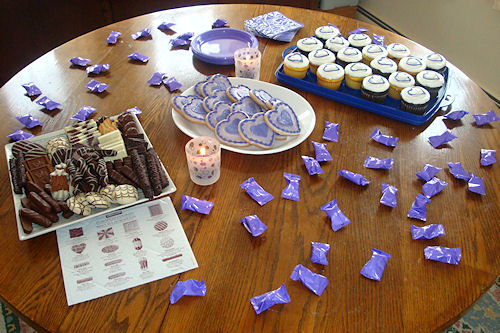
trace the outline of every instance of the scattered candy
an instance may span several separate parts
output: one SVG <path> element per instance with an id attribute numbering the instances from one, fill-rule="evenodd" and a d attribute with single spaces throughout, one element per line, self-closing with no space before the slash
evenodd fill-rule
<path id="1" fill-rule="evenodd" d="M 493 164 L 496 163 L 496 150 L 493 150 L 481 149 L 481 158 L 480 162 L 482 166 L 488 166 Z"/>
<path id="2" fill-rule="evenodd" d="M 100 93 L 104 92 L 108 86 L 107 84 L 99 82 L 99 81 L 92 79 L 92 80 L 88 82 L 86 86 L 89 90 L 93 92 Z"/>
<path id="3" fill-rule="evenodd" d="M 193 37 L 194 35 L 194 33 L 192 32 L 188 32 L 184 33 L 176 37 L 179 39 L 187 40 Z"/>
<path id="4" fill-rule="evenodd" d="M 500 120 L 500 119 L 493 110 L 491 110 L 484 114 L 481 114 L 473 115 L 477 125 L 480 126 L 496 121 Z"/>
<path id="5" fill-rule="evenodd" d="M 42 126 L 43 124 L 38 120 L 29 114 L 28 114 L 21 116 L 17 116 L 16 119 L 27 128 L 30 129 L 37 126 Z"/>
<path id="6" fill-rule="evenodd" d="M 20 141 L 34 137 L 34 135 L 30 133 L 17 129 L 12 134 L 8 135 L 9 138 L 15 141 Z"/>
<path id="7" fill-rule="evenodd" d="M 169 30 L 173 30 L 171 29 L 175 24 L 176 23 L 171 23 L 163 22 L 157 27 L 160 30 L 166 31 Z"/>
<path id="8" fill-rule="evenodd" d="M 294 269 L 289 279 L 296 281 L 300 280 L 304 286 L 305 286 L 318 296 L 321 296 L 328 284 L 328 279 L 324 276 L 315 273 L 310 270 L 304 266 L 299 263 Z"/>
<path id="9" fill-rule="evenodd" d="M 394 161 L 393 158 L 381 159 L 376 158 L 371 156 L 367 156 L 365 160 L 364 165 L 365 168 L 380 169 L 391 169 L 393 165 Z"/>
<path id="10" fill-rule="evenodd" d="M 431 201 L 432 200 L 419 193 L 417 196 L 410 209 L 407 216 L 410 218 L 413 218 L 421 220 L 425 222 L 426 220 L 426 205 L 430 203 Z"/>
<path id="11" fill-rule="evenodd" d="M 445 118 L 451 120 L 459 120 L 469 113 L 470 112 L 468 112 L 464 110 L 456 110 L 458 111 L 453 111 L 443 116 Z"/>
<path id="12" fill-rule="evenodd" d="M 358 34 L 363 33 L 368 31 L 368 29 L 360 27 L 361 28 L 358 28 L 350 32 L 349 35 L 354 34 Z"/>
<path id="13" fill-rule="evenodd" d="M 77 66 L 83 66 L 81 67 L 87 66 L 90 62 L 91 60 L 86 58 L 78 57 L 73 57 L 75 58 L 71 58 L 70 61 L 71 64 Z"/>
<path id="14" fill-rule="evenodd" d="M 371 182 L 362 176 L 362 175 L 354 173 L 350 171 L 346 170 L 340 170 L 339 168 L 338 173 L 339 175 L 345 178 L 358 185 L 365 186 L 369 184 Z"/>
<path id="15" fill-rule="evenodd" d="M 271 194 L 267 192 L 255 181 L 253 177 L 250 177 L 250 178 L 241 184 L 240 183 L 240 187 L 246 191 L 249 196 L 262 206 L 270 201 L 274 199 L 274 198 Z"/>
<path id="16" fill-rule="evenodd" d="M 180 89 L 182 86 L 182 84 L 178 82 L 175 78 L 175 77 L 164 78 L 163 82 L 168 88 L 170 92 Z"/>
<path id="17" fill-rule="evenodd" d="M 411 229 L 412 239 L 416 240 L 419 239 L 432 239 L 440 236 L 445 235 L 445 233 L 444 228 L 442 224 L 431 224 L 426 226 L 420 227 L 418 227 L 412 224 Z"/>
<path id="18" fill-rule="evenodd" d="M 146 37 L 150 36 L 151 32 L 151 29 L 147 28 L 142 30 L 141 30 L 131 35 L 131 37 L 135 40 L 142 37 Z"/>
<path id="19" fill-rule="evenodd" d="M 283 190 L 281 196 L 282 198 L 291 200 L 295 201 L 299 201 L 300 199 L 299 186 L 299 182 L 301 178 L 299 175 L 284 172 L 284 177 L 287 183 L 287 185 Z"/>
<path id="20" fill-rule="evenodd" d="M 61 106 L 62 105 L 58 103 L 49 99 L 48 97 L 44 96 L 43 96 L 36 101 L 37 104 L 44 106 L 47 110 L 51 111 Z"/>
<path id="21" fill-rule="evenodd" d="M 468 187 L 469 191 L 483 195 L 487 195 L 486 194 L 484 187 L 483 178 L 475 176 L 473 173 L 470 173 L 470 178 L 468 181 Z"/>
<path id="22" fill-rule="evenodd" d="M 429 164 L 425 164 L 424 169 L 416 174 L 419 179 L 424 181 L 426 182 L 432 179 L 441 169 L 442 168 L 436 167 L 435 167 Z"/>
<path id="23" fill-rule="evenodd" d="M 136 114 L 134 115 L 138 115 L 142 113 L 142 112 L 136 105 L 135 107 L 127 109 L 126 112 L 130 112 Z"/>
<path id="24" fill-rule="evenodd" d="M 163 82 L 163 78 L 165 77 L 165 73 L 159 72 L 155 72 L 152 76 L 148 81 L 148 84 L 157 86 L 162 84 Z"/>
<path id="25" fill-rule="evenodd" d="M 422 188 L 422 194 L 428 198 L 430 198 L 442 191 L 448 184 L 448 183 L 436 177 L 434 177 L 423 185 Z"/>
<path id="26" fill-rule="evenodd" d="M 33 96 L 37 96 L 43 93 L 42 92 L 33 82 L 32 82 L 28 82 L 30 83 L 22 84 L 23 89 L 24 87 L 26 91 L 28 96 L 32 97 Z"/>
<path id="27" fill-rule="evenodd" d="M 150 58 L 138 52 L 133 52 L 133 53 L 127 56 L 130 59 L 135 61 L 139 61 L 144 63 L 148 62 Z"/>
<path id="28" fill-rule="evenodd" d="M 309 174 L 310 175 L 323 174 L 324 172 L 319 164 L 319 162 L 313 158 L 308 156 L 301 156 L 304 162 L 306 168 Z"/>
<path id="29" fill-rule="evenodd" d="M 342 212 L 339 208 L 336 199 L 334 199 L 321 207 L 321 210 L 327 214 L 331 221 L 331 226 L 332 228 L 335 232 L 339 230 L 347 225 L 351 222 Z"/>
<path id="30" fill-rule="evenodd" d="M 323 265 L 328 265 L 327 255 L 330 249 L 330 245 L 325 243 L 314 242 L 310 242 L 312 243 L 312 249 L 311 262 L 316 263 Z"/>
<path id="31" fill-rule="evenodd" d="M 218 19 L 212 24 L 212 28 L 221 28 L 226 26 L 228 22 L 227 20 L 223 19 Z"/>
<path id="32" fill-rule="evenodd" d="M 258 215 L 252 215 L 244 217 L 240 220 L 243 225 L 247 230 L 247 231 L 251 233 L 253 237 L 256 237 L 262 234 L 267 228 L 267 226 L 256 216 Z"/>
<path id="33" fill-rule="evenodd" d="M 432 136 L 428 138 L 428 140 L 433 147 L 436 148 L 440 146 L 457 138 L 451 131 L 447 129 L 440 135 Z"/>
<path id="34" fill-rule="evenodd" d="M 192 38 L 194 34 L 193 32 L 187 32 L 180 35 L 175 38 L 170 40 L 170 42 L 174 47 L 188 45 L 190 44 L 190 38 Z"/>
<path id="35" fill-rule="evenodd" d="M 96 111 L 96 108 L 94 108 L 90 106 L 84 106 L 80 108 L 80 109 L 71 119 L 77 120 L 80 121 L 85 121 L 90 115 Z"/>
<path id="36" fill-rule="evenodd" d="M 387 206 L 392 207 L 396 207 L 397 205 L 397 192 L 398 192 L 397 188 L 391 185 L 382 182 L 382 196 L 380 200 L 380 203 Z"/>
<path id="37" fill-rule="evenodd" d="M 320 143 L 313 141 L 311 141 L 313 146 L 315 150 L 315 160 L 319 162 L 332 161 L 333 159 L 332 157 L 328 151 L 325 143 Z"/>
<path id="38" fill-rule="evenodd" d="M 280 288 L 258 296 L 253 297 L 250 301 L 257 315 L 265 311 L 271 307 L 276 304 L 282 304 L 290 302 L 290 298 L 288 294 L 286 289 L 285 284 L 282 284 Z"/>
<path id="39" fill-rule="evenodd" d="M 391 147 L 395 147 L 399 139 L 398 137 L 391 136 L 382 134 L 380 130 L 377 128 L 371 133 L 370 138 L 377 142 L 385 145 Z"/>
<path id="40" fill-rule="evenodd" d="M 180 299 L 184 296 L 206 296 L 206 286 L 204 280 L 199 281 L 191 279 L 184 281 L 178 281 L 170 295 L 170 304 L 174 304 Z"/>
<path id="41" fill-rule="evenodd" d="M 182 210 L 190 210 L 194 212 L 203 214 L 208 215 L 213 207 L 214 203 L 209 201 L 203 200 L 198 199 L 190 196 L 182 195 L 181 201 L 182 203 Z"/>
<path id="42" fill-rule="evenodd" d="M 99 74 L 103 72 L 105 72 L 109 70 L 110 66 L 109 64 L 97 64 L 87 67 L 86 70 L 87 74 Z"/>
<path id="43" fill-rule="evenodd" d="M 464 180 L 469 181 L 470 177 L 469 175 L 462 166 L 460 162 L 455 163 L 449 162 L 448 163 L 449 171 L 455 178 Z"/>
<path id="44" fill-rule="evenodd" d="M 339 124 L 337 123 L 332 123 L 328 121 L 325 121 L 325 128 L 323 136 L 323 139 L 326 140 L 336 142 L 340 141 L 339 140 Z"/>
<path id="45" fill-rule="evenodd" d="M 424 250 L 425 259 L 437 261 L 450 264 L 458 265 L 460 261 L 461 257 L 461 248 L 451 248 L 436 246 L 427 246 Z"/>
<path id="46" fill-rule="evenodd" d="M 384 36 L 382 35 L 378 35 L 374 33 L 373 35 L 373 39 L 372 43 L 380 46 L 384 47 Z"/>
<path id="47" fill-rule="evenodd" d="M 122 32 L 112 31 L 106 40 L 106 43 L 111 44 L 116 44 L 117 40 L 118 37 L 122 35 Z"/>
<path id="48" fill-rule="evenodd" d="M 373 280 L 380 281 L 384 272 L 386 264 L 391 255 L 383 251 L 373 248 L 372 249 L 372 256 L 370 260 L 365 264 L 360 273 L 365 277 Z"/>

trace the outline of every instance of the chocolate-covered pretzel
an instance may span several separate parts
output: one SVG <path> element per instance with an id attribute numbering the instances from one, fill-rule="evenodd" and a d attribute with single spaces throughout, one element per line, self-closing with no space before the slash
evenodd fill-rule
<path id="1" fill-rule="evenodd" d="M 68 207 L 66 203 L 67 202 L 58 202 L 63 213 L 62 214 L 62 215 L 64 218 L 68 218 L 72 216 L 74 214 Z"/>
<path id="2" fill-rule="evenodd" d="M 28 197 L 25 197 L 21 198 L 21 203 L 22 207 L 30 209 L 49 219 L 50 221 L 54 223 L 59 221 L 59 217 L 53 211 L 47 212 L 42 211 L 37 207 L 33 205 Z"/>
<path id="3" fill-rule="evenodd" d="M 168 186 L 169 185 L 169 181 L 165 171 L 162 165 L 158 155 L 157 155 L 155 150 L 151 147 L 152 148 L 148 149 L 148 153 L 152 154 L 155 158 L 156 164 L 157 164 L 157 168 L 160 178 L 162 189 Z"/>
<path id="4" fill-rule="evenodd" d="M 33 191 L 28 193 L 28 198 L 30 202 L 34 207 L 41 212 L 46 213 L 50 213 L 52 210 L 52 206 L 43 199 L 35 192 Z"/>
<path id="5" fill-rule="evenodd" d="M 31 221 L 20 214 L 20 219 L 23 230 L 26 234 L 30 234 L 33 230 L 33 226 Z"/>
<path id="6" fill-rule="evenodd" d="M 125 165 L 124 164 L 120 170 L 120 173 L 133 182 L 135 187 L 139 187 L 139 181 L 136 175 L 133 170 L 129 167 Z"/>
<path id="7" fill-rule="evenodd" d="M 44 201 L 48 203 L 54 212 L 57 213 L 61 212 L 61 209 L 57 201 L 56 201 L 48 194 L 43 190 L 41 192 L 37 193 Z"/>
<path id="8" fill-rule="evenodd" d="M 32 192 L 39 193 L 44 191 L 42 187 L 41 187 L 35 183 L 31 181 L 28 181 L 26 184 L 26 191 L 27 193 Z"/>
<path id="9" fill-rule="evenodd" d="M 144 196 L 151 199 L 153 197 L 153 193 L 147 172 L 147 168 L 141 157 L 144 158 L 144 157 L 139 155 L 138 151 L 134 149 L 131 151 L 130 155 L 134 169 L 139 181 L 139 185 L 143 191 Z"/>
<path id="10" fill-rule="evenodd" d="M 21 208 L 19 212 L 21 218 L 23 218 L 28 222 L 35 223 L 44 227 L 49 227 L 53 224 L 52 223 L 49 219 L 42 215 L 30 209 L 26 208 Z"/>
<path id="11" fill-rule="evenodd" d="M 116 170 L 112 170 L 111 174 L 109 176 L 116 184 L 120 185 L 124 184 L 131 185 L 135 187 L 136 185 L 130 180 L 117 171 Z"/>

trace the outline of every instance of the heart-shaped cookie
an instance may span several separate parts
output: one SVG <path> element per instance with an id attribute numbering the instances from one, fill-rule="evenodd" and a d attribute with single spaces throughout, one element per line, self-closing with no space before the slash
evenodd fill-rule
<path id="1" fill-rule="evenodd" d="M 232 102 L 236 102 L 240 100 L 244 97 L 249 96 L 250 92 L 250 88 L 244 85 L 237 85 L 239 86 L 234 86 L 227 88 L 226 92 L 229 98 Z"/>
<path id="2" fill-rule="evenodd" d="M 252 117 L 254 114 L 265 111 L 250 97 L 248 95 L 247 97 L 243 97 L 240 101 L 237 102 L 232 104 L 231 108 L 231 112 L 244 112 L 248 117 Z"/>
<path id="3" fill-rule="evenodd" d="M 184 96 L 179 95 L 174 97 L 172 102 L 173 106 L 174 109 L 181 114 L 183 113 L 182 109 L 184 105 L 188 104 L 189 103 L 194 99 L 202 99 L 199 97 L 194 95 L 190 95 Z"/>
<path id="4" fill-rule="evenodd" d="M 197 123 L 204 123 L 207 112 L 205 110 L 203 106 L 203 100 L 201 99 L 194 99 L 189 103 L 185 104 L 182 108 L 182 115 L 188 120 Z"/>
<path id="5" fill-rule="evenodd" d="M 223 102 L 219 102 L 215 104 L 214 111 L 208 113 L 205 119 L 205 122 L 207 125 L 211 130 L 215 130 L 215 126 L 221 121 L 227 118 L 231 112 L 231 105 Z"/>
<path id="6" fill-rule="evenodd" d="M 229 115 L 226 119 L 219 122 L 215 127 L 215 133 L 217 137 L 222 143 L 233 146 L 237 146 L 242 147 L 250 144 L 242 138 L 239 133 L 238 128 L 239 123 L 244 119 L 248 118 L 246 114 L 242 112 L 234 112 Z"/>
<path id="7" fill-rule="evenodd" d="M 266 103 L 267 109 L 272 109 L 276 106 L 275 105 L 281 102 L 283 102 L 283 101 L 277 98 L 274 98 L 273 96 L 273 98 L 267 101 Z"/>
<path id="8" fill-rule="evenodd" d="M 225 102 L 223 103 L 231 104 L 232 102 L 227 95 L 225 91 L 226 90 L 216 90 L 213 95 L 206 97 L 203 101 L 203 108 L 204 106 L 206 112 L 208 113 L 214 111 L 215 104 L 219 102 Z"/>
<path id="9" fill-rule="evenodd" d="M 288 104 L 284 103 L 277 103 L 273 109 L 266 112 L 264 119 L 268 126 L 274 131 L 280 134 L 285 135 L 300 135 L 300 125 L 297 117 L 294 111 Z"/>
<path id="10" fill-rule="evenodd" d="M 274 135 L 274 139 L 277 140 L 286 140 L 287 136 L 279 134 L 275 132 Z M 250 118 L 256 118 L 262 115 L 262 116 L 265 115 L 265 112 L 260 112 L 255 114 Z"/>
<path id="11" fill-rule="evenodd" d="M 219 88 L 219 90 L 223 90 L 226 91 L 227 89 L 228 88 L 232 86 L 231 82 L 229 80 L 225 75 L 221 74 L 214 74 L 216 75 L 212 75 L 208 80 L 210 82 L 212 82 L 216 84 Z"/>
<path id="12" fill-rule="evenodd" d="M 203 92 L 203 86 L 207 81 L 206 79 L 195 84 L 194 89 L 195 94 L 201 98 L 202 98 L 206 97 Z"/>
<path id="13" fill-rule="evenodd" d="M 79 244 L 73 245 L 71 248 L 73 252 L 78 253 L 76 254 L 81 254 L 85 249 L 86 248 L 86 244 L 85 243 L 81 243 Z"/>
<path id="14" fill-rule="evenodd" d="M 271 148 L 274 142 L 274 131 L 269 128 L 266 123 L 264 119 L 264 115 L 262 113 L 250 119 L 244 119 L 239 123 L 238 128 L 239 133 L 242 138 L 249 143 L 256 146 L 263 148 Z"/>
<path id="15" fill-rule="evenodd" d="M 271 95 L 265 91 L 261 89 L 252 89 L 250 92 L 250 97 L 260 106 L 264 109 L 268 109 L 267 102 L 274 98 Z"/>

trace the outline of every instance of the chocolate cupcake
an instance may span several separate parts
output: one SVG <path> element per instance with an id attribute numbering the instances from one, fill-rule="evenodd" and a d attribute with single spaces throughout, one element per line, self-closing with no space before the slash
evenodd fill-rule
<path id="1" fill-rule="evenodd" d="M 324 43 L 329 39 L 335 37 L 340 36 L 341 34 L 338 28 L 334 26 L 330 26 L 328 25 L 326 26 L 322 26 L 316 29 L 315 32 L 315 37 Z"/>
<path id="2" fill-rule="evenodd" d="M 444 74 L 444 71 L 446 67 L 447 62 L 445 58 L 445 57 L 440 54 L 436 53 L 432 53 L 426 57 L 426 65 L 428 70 L 433 70 L 441 74 Z"/>
<path id="3" fill-rule="evenodd" d="M 385 78 L 389 78 L 389 77 L 392 73 L 396 72 L 398 67 L 396 63 L 394 61 L 387 57 L 383 56 L 376 58 L 370 62 L 370 65 L 373 70 L 373 73 L 376 74 L 384 76 Z"/>
<path id="4" fill-rule="evenodd" d="M 416 78 L 416 82 L 417 86 L 421 86 L 425 88 L 429 93 L 431 99 L 437 97 L 439 91 L 445 82 L 444 77 L 440 73 L 430 70 L 425 70 L 417 74 Z"/>
<path id="5" fill-rule="evenodd" d="M 307 37 L 301 39 L 297 41 L 297 47 L 298 51 L 307 57 L 310 52 L 318 49 L 322 49 L 323 47 L 323 43 L 318 39 L 314 37 Z"/>
<path id="6" fill-rule="evenodd" d="M 345 38 L 341 36 L 339 36 L 328 39 L 325 44 L 325 48 L 329 49 L 331 51 L 335 54 L 337 54 L 339 50 L 349 46 L 349 43 L 346 38 Z"/>
<path id="7" fill-rule="evenodd" d="M 389 85 L 388 80 L 384 77 L 380 75 L 370 75 L 372 76 L 365 77 L 362 82 L 361 87 L 361 97 L 367 100 L 377 103 L 383 103 L 388 93 L 389 89 Z"/>
<path id="8" fill-rule="evenodd" d="M 371 38 L 368 35 L 361 33 L 357 34 L 352 34 L 348 37 L 348 41 L 349 41 L 351 47 L 354 47 L 361 51 L 364 47 L 371 44 L 372 42 Z"/>
<path id="9" fill-rule="evenodd" d="M 338 51 L 337 56 L 337 63 L 343 67 L 345 68 L 349 63 L 361 62 L 362 58 L 362 55 L 361 51 L 355 48 L 351 47 L 347 47 Z"/>
<path id="10" fill-rule="evenodd" d="M 419 115 L 423 115 L 427 106 L 428 106 L 430 98 L 430 94 L 425 88 L 417 86 L 404 88 L 401 92 L 401 109 L 404 111 Z"/>

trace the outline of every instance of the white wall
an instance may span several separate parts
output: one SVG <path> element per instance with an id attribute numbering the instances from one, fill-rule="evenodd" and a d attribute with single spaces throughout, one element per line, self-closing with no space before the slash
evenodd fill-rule
<path id="1" fill-rule="evenodd" d="M 493 8 L 497 0 L 360 0 L 359 5 L 412 40 L 434 51 L 442 54 L 451 62 L 458 67 L 483 88 L 498 99 L 500 99 L 500 11 Z"/>

